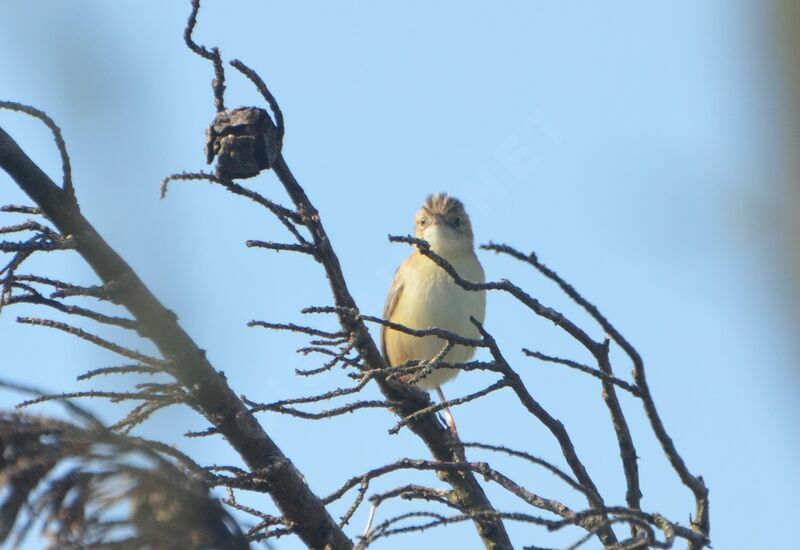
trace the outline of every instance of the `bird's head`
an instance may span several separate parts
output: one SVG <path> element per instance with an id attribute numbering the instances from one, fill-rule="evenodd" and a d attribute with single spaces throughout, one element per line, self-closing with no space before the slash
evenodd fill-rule
<path id="1" fill-rule="evenodd" d="M 429 196 L 416 215 L 415 220 L 415 236 L 425 240 L 430 244 L 433 251 L 441 255 L 473 250 L 473 235 L 470 220 L 461 201 L 444 193 L 438 193 Z"/>

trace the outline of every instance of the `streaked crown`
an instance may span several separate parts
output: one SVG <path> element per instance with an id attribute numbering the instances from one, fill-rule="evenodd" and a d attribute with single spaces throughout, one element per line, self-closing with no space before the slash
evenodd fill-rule
<path id="1" fill-rule="evenodd" d="M 453 214 L 466 215 L 463 203 L 460 200 L 445 193 L 437 193 L 429 195 L 422 207 L 428 214 L 432 216 L 436 214 L 440 214 L 444 216 L 449 216 Z"/>
<path id="2" fill-rule="evenodd" d="M 472 236 L 471 223 L 463 204 L 460 200 L 445 193 L 430 194 L 416 215 L 416 235 L 425 238 L 430 236 L 428 229 L 434 226 L 447 227 L 446 233 L 450 234 L 452 238 L 467 238 L 471 244 Z"/>

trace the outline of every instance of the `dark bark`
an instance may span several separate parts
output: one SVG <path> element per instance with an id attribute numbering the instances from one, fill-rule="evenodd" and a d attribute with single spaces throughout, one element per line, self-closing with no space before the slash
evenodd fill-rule
<path id="1" fill-rule="evenodd" d="M 0 127 L 0 165 L 64 235 L 75 238 L 75 248 L 109 289 L 113 289 L 115 301 L 126 307 L 139 323 L 141 333 L 155 343 L 165 358 L 171 362 L 170 368 L 175 377 L 191 394 L 192 398 L 218 432 L 224 435 L 253 471 L 263 473 L 269 493 L 296 533 L 311 548 L 351 549 L 352 543 L 329 514 L 320 499 L 309 488 L 302 475 L 247 410 L 245 406 L 207 359 L 204 352 L 178 324 L 176 315 L 161 304 L 118 253 L 108 245 L 81 213 L 73 194 L 59 188 L 24 152 L 4 130 Z"/>

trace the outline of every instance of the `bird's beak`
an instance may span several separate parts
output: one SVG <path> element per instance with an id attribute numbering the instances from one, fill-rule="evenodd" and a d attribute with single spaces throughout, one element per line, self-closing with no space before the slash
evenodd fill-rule
<path id="1" fill-rule="evenodd" d="M 433 221 L 431 225 L 446 225 L 446 223 L 443 215 L 439 214 L 434 214 L 433 219 Z"/>

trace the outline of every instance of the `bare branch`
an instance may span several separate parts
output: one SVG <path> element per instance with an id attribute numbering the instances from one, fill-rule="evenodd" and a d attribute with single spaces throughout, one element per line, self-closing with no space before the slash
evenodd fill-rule
<path id="1" fill-rule="evenodd" d="M 642 496 L 638 470 L 638 456 L 628 425 L 617 396 L 614 385 L 608 380 L 604 380 L 602 397 L 608 408 L 616 435 L 627 488 L 626 493 L 626 501 L 629 507 L 636 510 L 640 509 L 640 504 Z M 609 357 L 609 340 L 606 338 L 601 349 L 596 352 L 595 356 L 601 371 L 609 377 L 614 377 Z M 631 536 L 636 537 L 638 533 L 636 525 L 632 525 Z"/>
<path id="2" fill-rule="evenodd" d="M 276 99 L 275 98 L 259 75 L 238 59 L 230 60 L 230 64 L 248 78 L 255 86 L 264 99 L 266 100 L 272 111 L 274 116 L 274 122 L 278 132 L 278 144 L 282 143 L 285 130 L 285 124 L 283 114 Z"/>
<path id="3" fill-rule="evenodd" d="M 42 276 L 30 275 L 16 275 L 14 280 L 18 281 L 29 282 L 53 287 L 57 290 L 50 295 L 51 298 L 61 298 L 78 296 L 95 298 L 99 300 L 116 303 L 112 294 L 106 286 L 94 286 L 86 287 L 73 284 Z"/>
<path id="4" fill-rule="evenodd" d="M 396 434 L 403 427 L 424 415 L 431 414 L 444 410 L 450 407 L 462 404 L 471 401 L 508 386 L 508 381 L 504 378 L 483 389 L 462 397 L 445 401 L 417 410 L 412 414 L 401 419 L 394 427 L 389 430 L 389 434 Z"/>
<path id="5" fill-rule="evenodd" d="M 553 531 L 574 525 L 587 533 L 569 548 L 577 548 L 596 536 L 607 550 L 671 547 L 676 539 L 685 539 L 692 550 L 709 545 L 708 491 L 701 476 L 692 476 L 658 415 L 638 352 L 595 307 L 550 268 L 508 246 L 490 243 L 482 248 L 526 262 L 556 285 L 606 332 L 603 340 L 508 280 L 480 283 L 467 281 L 423 239 L 390 236 L 390 241 L 410 244 L 467 291 L 505 291 L 543 320 L 552 322 L 591 354 L 596 366 L 524 349 L 526 356 L 568 367 L 601 380 L 602 396 L 615 431 L 626 488 L 626 506 L 608 506 L 583 463 L 566 428 L 535 399 L 482 324 L 472 317 L 481 338 L 466 338 L 437 327 L 413 328 L 359 312 L 318 212 L 281 155 L 286 122 L 278 102 L 259 74 L 236 58 L 229 63 L 255 86 L 270 108 L 242 107 L 228 111 L 225 106 L 225 69 L 219 48 L 207 48 L 193 39 L 201 0 L 193 0 L 183 37 L 191 52 L 213 63 L 216 116 L 207 133 L 206 156 L 209 165 L 216 159 L 216 173 L 186 172 L 165 177 L 160 190 L 163 199 L 172 181 L 206 181 L 264 207 L 290 232 L 290 239 L 246 241 L 246 247 L 309 254 L 322 266 L 333 296 L 333 306 L 306 308 L 303 313 L 335 313 L 340 329 L 332 331 L 292 323 L 251 321 L 248 326 L 306 334 L 311 342 L 296 351 L 325 363 L 316 368 L 295 371 L 303 377 L 327 372 L 337 365 L 353 383 L 309 395 L 258 403 L 236 395 L 199 347 L 128 266 L 82 216 L 75 198 L 67 152 L 59 129 L 44 112 L 17 103 L 0 101 L 0 107 L 27 113 L 42 120 L 53 131 L 62 159 L 64 182 L 61 189 L 31 161 L 7 133 L 0 129 L 0 165 L 38 207 L 4 206 L 1 212 L 42 215 L 47 223 L 30 220 L 0 228 L 0 234 L 19 241 L 0 241 L 0 252 L 11 253 L 11 260 L 0 272 L 0 307 L 23 303 L 36 304 L 105 324 L 133 330 L 156 345 L 158 357 L 152 357 L 62 322 L 20 316 L 18 322 L 55 328 L 133 360 L 133 364 L 89 370 L 79 380 L 107 374 L 166 374 L 135 385 L 135 391 L 87 391 L 48 395 L 37 392 L 19 407 L 55 400 L 81 411 L 70 399 L 88 397 L 133 403 L 123 418 L 106 430 L 88 413 L 83 417 L 90 429 L 54 420 L 37 421 L 17 415 L 11 422 L 0 412 L 0 447 L 25 450 L 18 456 L 0 456 L 0 476 L 13 482 L 0 498 L 0 543 L 26 506 L 38 513 L 50 509 L 45 526 L 56 525 L 58 544 L 80 546 L 90 539 L 118 546 L 169 544 L 176 546 L 245 547 L 248 542 L 295 534 L 310 548 L 349 549 L 354 545 L 342 530 L 366 499 L 371 506 L 367 527 L 357 547 L 363 548 L 382 538 L 471 520 L 485 546 L 494 550 L 512 548 L 504 521 L 528 522 Z M 253 415 L 264 410 L 317 421 L 371 408 L 388 409 L 400 419 L 389 434 L 406 426 L 430 448 L 432 460 L 404 458 L 352 478 L 326 498 L 319 498 Z M 567 464 L 566 471 L 528 452 L 478 442 L 462 444 L 443 424 L 436 413 L 507 387 L 524 408 L 553 435 Z M 642 510 L 637 450 L 616 392 L 619 388 L 642 400 L 645 414 L 671 465 L 695 497 L 696 516 L 687 527 Z M 202 466 L 166 445 L 125 436 L 157 411 L 175 404 L 187 405 L 205 416 L 210 426 L 186 437 L 222 436 L 243 458 L 244 465 Z M 588 510 L 575 511 L 560 501 L 536 493 L 484 462 L 467 461 L 465 448 L 503 453 L 544 468 L 587 498 Z M 101 279 L 101 286 L 84 287 L 36 275 L 17 275 L 21 265 L 36 252 L 75 249 Z M 432 359 L 388 366 L 368 330 L 369 322 L 417 337 L 443 339 L 441 351 Z M 501 375 L 498 381 L 467 395 L 435 404 L 417 383 L 438 368 L 489 371 Z M 134 485 L 132 511 L 143 516 L 127 522 L 123 536 L 110 538 L 125 523 L 99 519 L 122 498 L 100 486 L 121 481 Z M 443 489 L 405 483 L 367 497 L 371 480 L 406 470 L 430 472 L 447 485 Z M 272 169 L 292 202 L 290 209 L 233 180 L 257 176 L 263 169 Z M 445 507 L 449 515 L 423 510 L 401 513 L 372 526 L 378 506 L 394 498 L 414 501 L 415 505 Z M 518 497 L 517 505 L 544 511 L 552 517 L 495 509 L 478 479 Z M 71 296 L 96 298 L 124 306 L 131 317 L 108 314 L 60 301 Z M 257 519 L 245 535 L 207 490 L 216 486 L 227 490 L 225 504 Z M 492 360 L 450 365 L 444 359 L 455 345 L 488 349 Z M 280 512 L 276 516 L 239 503 L 236 496 L 245 491 L 270 494 Z M 632 384 L 616 376 L 610 360 L 610 343 L 618 344 L 634 365 Z M 354 500 L 337 522 L 325 508 L 352 490 Z M 210 525 L 195 528 L 188 525 L 198 509 L 210 514 Z M 381 400 L 359 399 L 371 380 L 382 392 Z M 153 467 L 115 458 L 142 453 Z M 191 534 L 190 543 L 164 529 L 165 523 Z M 631 528 L 631 537 L 618 541 L 617 524 Z M 65 459 L 72 468 L 65 477 L 55 467 Z M 357 400 L 340 406 L 329 401 L 353 395 Z M 169 477 L 176 464 L 192 474 Z M 88 469 L 87 464 L 111 464 L 103 471 Z M 122 452 L 111 459 L 105 445 Z M 34 519 L 15 531 L 26 534 Z M 43 487 L 40 498 L 33 498 L 35 487 Z"/>
<path id="6" fill-rule="evenodd" d="M 627 391 L 637 397 L 641 397 L 641 391 L 635 386 L 618 378 L 583 364 L 571 360 L 548 355 L 523 348 L 523 353 L 528 356 L 550 363 L 561 364 L 590 375 L 601 380 L 609 382 Z"/>
<path id="7" fill-rule="evenodd" d="M 9 213 L 14 213 L 34 215 L 40 215 L 41 211 L 39 208 L 30 206 L 20 205 L 5 205 L 0 207 L 0 212 Z"/>
<path id="8" fill-rule="evenodd" d="M 101 237 L 82 215 L 72 195 L 61 190 L 22 150 L 4 130 L 0 129 L 0 165 L 29 197 L 37 204 L 62 235 L 73 235 L 77 243 L 75 248 L 106 285 L 115 285 L 115 298 L 128 309 L 141 325 L 143 331 L 158 347 L 163 357 L 171 362 L 173 375 L 191 392 L 192 400 L 252 468 L 262 468 L 278 462 L 283 465 L 273 477 L 270 494 L 285 516 L 296 523 L 296 533 L 311 546 L 330 544 L 333 549 L 350 548 L 352 544 L 308 486 L 302 476 L 262 428 L 250 415 L 245 423 L 240 416 L 248 410 L 208 360 L 203 352 L 178 324 L 175 315 L 161 304 L 127 264 Z"/>
<path id="9" fill-rule="evenodd" d="M 475 442 L 460 443 L 460 445 L 466 448 L 476 448 L 500 452 L 517 457 L 522 458 L 532 463 L 543 467 L 564 481 L 575 490 L 585 494 L 586 490 L 571 477 L 559 468 L 544 460 L 528 453 L 510 449 L 504 446 L 492 445 Z"/>
<path id="10" fill-rule="evenodd" d="M 165 372 L 161 369 L 145 365 L 133 364 L 131 365 L 127 365 L 112 367 L 108 367 L 93 369 L 77 377 L 77 380 L 86 380 L 100 375 L 117 374 L 130 374 L 134 373 L 147 374 L 156 374 Z"/>
<path id="11" fill-rule="evenodd" d="M 306 326 L 298 325 L 291 323 L 272 323 L 264 321 L 257 321 L 256 320 L 248 322 L 247 327 L 259 327 L 276 330 L 284 330 L 302 333 L 314 336 L 318 336 L 326 338 L 338 338 L 346 334 L 342 332 L 335 332 L 325 331 Z"/>
<path id="12" fill-rule="evenodd" d="M 215 77 L 212 84 L 215 100 L 216 111 L 220 112 L 225 110 L 224 101 L 225 81 L 224 69 L 220 53 L 217 48 L 208 49 L 196 43 L 192 36 L 197 21 L 197 17 L 200 6 L 200 0 L 192 0 L 192 7 L 184 33 L 184 40 L 188 48 L 199 56 L 212 61 L 214 67 Z"/>
<path id="13" fill-rule="evenodd" d="M 273 202 L 256 192 L 225 178 L 212 174 L 203 172 L 191 173 L 184 173 L 169 175 L 162 181 L 161 190 L 161 198 L 165 197 L 168 189 L 169 183 L 173 181 L 192 181 L 203 180 L 220 185 L 233 194 L 245 197 L 264 207 L 275 215 L 297 240 L 301 244 L 308 244 L 306 239 L 299 232 L 295 224 L 303 222 L 298 213 Z"/>
<path id="14" fill-rule="evenodd" d="M 246 246 L 250 248 L 262 248 L 277 251 L 289 251 L 313 255 L 315 251 L 310 246 L 301 244 L 285 243 L 279 243 L 254 240 L 246 240 Z"/>
<path id="15" fill-rule="evenodd" d="M 283 156 L 279 155 L 273 167 L 273 171 L 286 189 L 311 236 L 318 258 L 324 269 L 333 295 L 337 315 L 343 330 L 349 334 L 359 355 L 369 369 L 384 369 L 388 367 L 363 321 L 353 314 L 359 312 L 345 280 L 338 258 L 335 253 L 317 211 L 287 165 Z M 427 415 L 417 419 L 409 428 L 423 440 L 438 461 L 459 461 L 459 452 L 452 446 L 456 442 L 448 429 L 433 415 Z M 453 486 L 457 504 L 470 512 L 486 511 L 493 512 L 494 508 L 483 490 L 471 472 L 461 472 L 455 475 L 445 471 L 443 480 Z M 409 416 L 420 409 L 430 405 L 430 398 L 418 389 L 401 383 L 376 378 L 378 385 L 389 402 L 397 403 L 396 412 L 401 418 Z M 502 521 L 498 516 L 486 515 L 474 518 L 474 524 L 484 544 L 496 548 L 511 548 L 511 542 Z"/>
<path id="16" fill-rule="evenodd" d="M 134 330 L 138 330 L 139 325 L 135 320 L 127 318 L 106 315 L 89 309 L 74 305 L 68 305 L 53 299 L 49 299 L 37 293 L 33 293 L 21 296 L 13 296 L 4 301 L 5 305 L 11 305 L 17 303 L 26 303 L 44 305 L 67 314 L 76 315 L 94 320 L 99 323 L 116 326 L 127 329 Z"/>
<path id="17" fill-rule="evenodd" d="M 75 336 L 86 341 L 130 359 L 152 366 L 164 365 L 163 360 L 147 356 L 138 352 L 124 347 L 87 332 L 79 328 L 60 322 L 46 319 L 27 317 L 17 317 L 18 323 L 54 328 Z"/>
<path id="18" fill-rule="evenodd" d="M 565 427 L 539 404 L 528 391 L 518 374 L 513 370 L 504 357 L 495 340 L 476 319 L 472 319 L 488 346 L 494 360 L 502 370 L 510 388 L 515 392 L 522 405 L 546 427 L 553 435 L 557 441 L 564 457 L 576 478 L 583 488 L 589 504 L 595 509 L 601 510 L 605 508 L 605 503 L 594 482 L 588 473 L 583 463 L 578 456 L 571 439 Z M 616 542 L 616 537 L 610 529 L 605 528 L 600 530 L 598 534 L 603 544 L 608 545 Z"/>
<path id="19" fill-rule="evenodd" d="M 569 297 L 590 314 L 609 336 L 631 359 L 634 369 L 634 380 L 641 393 L 641 397 L 648 420 L 670 463 L 680 479 L 693 493 L 696 503 L 696 516 L 692 527 L 706 538 L 710 532 L 708 490 L 702 477 L 691 474 L 683 459 L 677 451 L 671 438 L 668 434 L 658 413 L 647 383 L 643 361 L 639 353 L 630 343 L 598 309 L 581 295 L 555 272 L 540 262 L 534 253 L 526 255 L 508 246 L 490 243 L 482 248 L 510 256 L 531 265 L 546 277 L 556 283 Z M 702 546 L 691 545 L 692 550 L 698 550 Z"/>
<path id="20" fill-rule="evenodd" d="M 10 226 L 0 227 L 0 234 L 7 234 L 19 232 L 33 231 L 38 233 L 45 237 L 49 237 L 57 240 L 60 236 L 50 228 L 35 221 L 31 220 L 28 220 L 22 223 Z"/>
<path id="21" fill-rule="evenodd" d="M 74 197 L 74 192 L 70 161 L 65 142 L 61 130 L 52 119 L 45 112 L 34 107 L 11 101 L 0 101 L 0 108 L 3 108 L 27 114 L 36 118 L 43 122 L 52 133 L 62 161 L 62 189 L 69 195 Z M 27 207 L 22 207 L 27 209 L 27 213 L 40 213 L 38 209 Z M 20 210 L 11 210 L 19 213 Z"/>
<path id="22" fill-rule="evenodd" d="M 353 412 L 357 410 L 368 408 L 393 408 L 394 404 L 386 401 L 370 400 L 357 401 L 353 403 L 315 413 L 304 411 L 294 408 L 282 405 L 252 403 L 246 400 L 246 404 L 251 405 L 250 413 L 255 413 L 265 411 L 272 411 L 304 419 L 316 420 L 323 419 L 327 419 Z"/>
<path id="23" fill-rule="evenodd" d="M 446 341 L 442 348 L 431 360 L 419 362 L 415 368 L 416 372 L 403 381 L 411 384 L 415 384 L 425 377 L 429 375 L 432 371 L 440 366 L 446 356 L 454 346 L 453 341 Z M 390 374 L 388 378 L 399 376 L 399 370 L 394 373 Z"/>
<path id="24" fill-rule="evenodd" d="M 253 402 L 242 396 L 243 401 L 252 407 L 263 408 L 262 410 L 270 410 L 275 407 L 281 407 L 287 405 L 313 403 L 324 401 L 347 395 L 351 395 L 360 391 L 364 388 L 371 378 L 370 373 L 365 373 L 357 385 L 351 388 L 340 388 L 318 395 L 305 397 L 285 399 L 268 404 L 258 404 Z M 251 412 L 254 412 L 251 408 Z"/>
<path id="25" fill-rule="evenodd" d="M 447 517 L 440 514 L 428 512 L 411 512 L 399 515 L 380 524 L 370 533 L 365 535 L 356 547 L 358 549 L 366 548 L 377 539 L 399 534 L 424 531 L 434 528 L 466 521 L 486 521 L 490 519 L 499 520 L 507 520 L 531 523 L 538 525 L 548 525 L 549 523 L 546 519 L 528 514 L 521 513 L 497 512 L 481 511 L 483 512 L 466 513 Z M 389 529 L 390 526 L 401 521 L 417 517 L 427 517 L 433 520 L 425 523 Z"/>
<path id="26" fill-rule="evenodd" d="M 19 242 L 4 241 L 0 241 L 0 252 L 31 252 L 40 251 L 47 252 L 63 250 L 70 250 L 75 248 L 75 242 L 71 239 L 57 239 L 59 240 L 47 239 L 40 240 L 35 240 Z"/>
<path id="27" fill-rule="evenodd" d="M 458 285 L 467 290 L 476 291 L 499 290 L 509 293 L 539 316 L 547 319 L 566 332 L 590 351 L 598 348 L 601 344 L 593 340 L 588 334 L 558 311 L 545 306 L 525 292 L 519 287 L 507 280 L 503 280 L 499 282 L 475 283 L 463 279 L 449 262 L 431 250 L 429 243 L 421 239 L 408 236 L 390 236 L 389 241 L 394 242 L 401 242 L 414 245 L 420 253 L 428 258 L 448 273 Z"/>
<path id="28" fill-rule="evenodd" d="M 452 332 L 436 327 L 432 327 L 425 329 L 415 329 L 374 316 L 360 313 L 353 308 L 329 307 L 331 306 L 319 307 L 306 307 L 300 312 L 305 314 L 320 313 L 335 313 L 341 316 L 347 316 L 357 321 L 362 321 L 373 322 L 403 333 L 418 337 L 431 336 L 436 336 L 448 342 L 470 347 L 487 347 L 486 343 L 481 340 L 468 338 L 464 337 Z"/>

